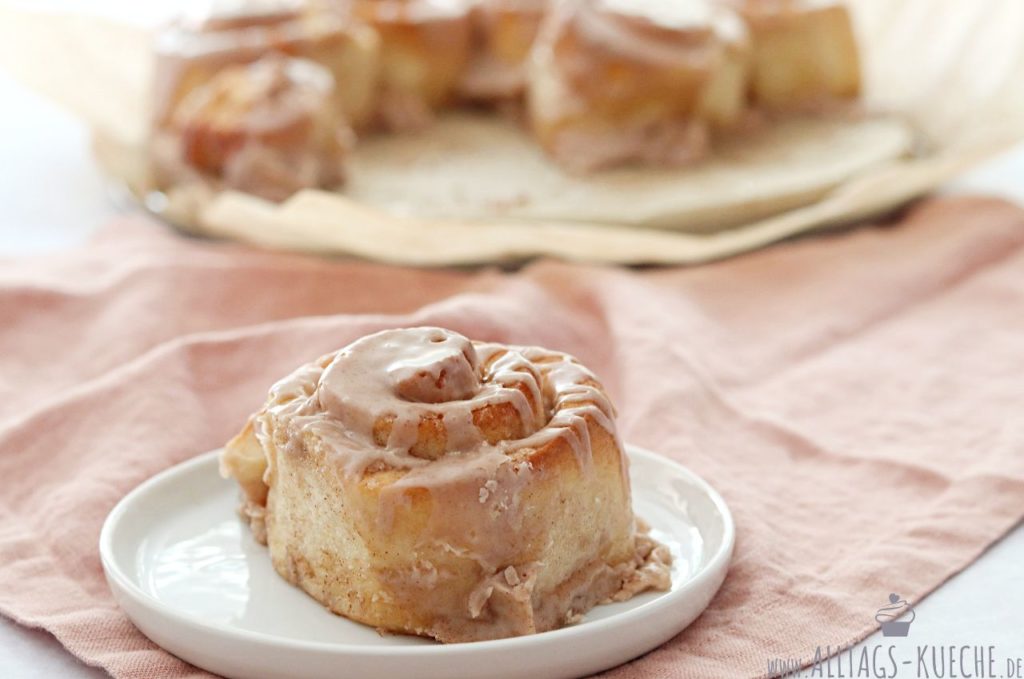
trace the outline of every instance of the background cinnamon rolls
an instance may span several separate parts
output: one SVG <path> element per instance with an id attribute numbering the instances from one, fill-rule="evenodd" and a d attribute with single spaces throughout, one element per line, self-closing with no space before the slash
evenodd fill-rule
<path id="1" fill-rule="evenodd" d="M 478 102 L 506 102 L 522 97 L 526 87 L 528 63 L 535 41 L 553 0 L 485 0 L 474 5 L 472 12 L 473 41 L 469 65 L 462 79 L 461 92 L 465 97 Z"/>
<path id="2" fill-rule="evenodd" d="M 337 4 L 349 19 L 367 24 L 377 31 L 381 39 L 381 77 L 377 108 L 379 122 L 386 130 L 414 130 L 429 124 L 435 111 L 454 102 L 458 84 L 469 60 L 471 28 L 468 5 L 461 0 L 339 0 Z"/>
<path id="3" fill-rule="evenodd" d="M 420 130 L 444 109 L 468 103 L 515 111 L 541 146 L 562 167 L 581 172 L 630 163 L 680 165 L 705 157 L 718 137 L 747 130 L 761 112 L 832 110 L 859 97 L 860 73 L 855 36 L 848 10 L 836 0 L 415 0 L 276 0 L 169 26 L 157 42 L 157 84 L 154 96 L 154 138 L 164 135 L 158 158 L 162 183 L 173 183 L 186 167 L 199 177 L 276 199 L 304 186 L 336 187 L 344 172 L 331 167 L 314 173 L 304 169 L 323 161 L 298 161 L 299 171 L 274 192 L 237 179 L 265 172 L 242 169 L 248 153 L 226 173 L 224 163 L 197 163 L 187 148 L 192 130 L 210 126 L 185 99 L 210 85 L 224 69 L 280 55 L 310 63 L 304 70 L 322 69 L 332 81 L 330 106 L 290 111 L 316 129 L 329 119 L 342 135 Z M 217 114 L 217 127 L 228 136 L 259 140 L 250 114 L 227 108 Z M 256 91 L 261 70 L 235 69 L 214 88 Z M 295 153 L 325 158 L 317 144 L 304 144 Z M 284 86 L 300 90 L 304 85 L 293 82 Z M 344 155 L 333 152 L 330 165 Z"/>
<path id="4" fill-rule="evenodd" d="M 708 148 L 710 122 L 725 126 L 736 124 L 743 109 L 749 48 L 745 28 L 729 10 L 703 2 L 665 2 L 617 0 L 593 0 L 563 3 L 553 11 L 535 50 L 530 81 L 530 119 L 538 139 L 554 158 L 567 167 L 588 170 L 634 161 L 658 164 L 680 165 L 702 157 Z"/>

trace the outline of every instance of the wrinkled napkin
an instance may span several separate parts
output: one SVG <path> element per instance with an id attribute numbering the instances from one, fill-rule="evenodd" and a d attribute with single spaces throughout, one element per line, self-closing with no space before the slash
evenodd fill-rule
<path id="1" fill-rule="evenodd" d="M 2 263 L 0 277 L 0 611 L 24 625 L 48 629 L 76 656 L 121 678 L 206 676 L 147 641 L 120 612 L 103 578 L 96 545 L 103 517 L 127 491 L 162 469 L 221 445 L 260 404 L 270 383 L 303 362 L 381 328 L 438 324 L 478 339 L 546 346 L 575 354 L 602 376 L 620 411 L 619 425 L 626 439 L 680 461 L 716 485 L 730 505 L 739 528 L 735 558 L 723 588 L 699 621 L 662 647 L 606 675 L 615 678 L 760 676 L 769 658 L 803 656 L 818 645 L 844 646 L 876 629 L 874 613 L 890 591 L 916 601 L 969 563 L 1024 516 L 1024 223 L 1024 210 L 981 198 L 942 198 L 918 205 L 896 223 L 815 238 L 701 268 L 633 271 L 541 261 L 519 270 L 425 271 L 346 261 L 328 261 L 179 238 L 141 219 L 118 222 L 81 250 Z"/>

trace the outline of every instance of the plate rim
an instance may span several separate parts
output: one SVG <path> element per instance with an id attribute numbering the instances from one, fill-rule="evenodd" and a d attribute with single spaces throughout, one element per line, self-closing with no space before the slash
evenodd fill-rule
<path id="1" fill-rule="evenodd" d="M 706 480 L 674 460 L 638 446 L 625 443 L 624 448 L 630 458 L 638 457 L 673 466 L 708 497 L 722 518 L 723 537 L 720 546 L 693 575 L 678 588 L 638 607 L 582 625 L 572 625 L 549 631 L 515 637 L 482 641 L 441 644 L 380 646 L 341 642 L 311 641 L 278 636 L 264 632 L 241 629 L 217 622 L 203 621 L 180 611 L 148 593 L 136 584 L 130 576 L 120 568 L 114 553 L 114 533 L 131 506 L 153 488 L 178 475 L 187 473 L 217 460 L 222 448 L 207 451 L 161 471 L 142 482 L 120 499 L 105 519 L 100 533 L 99 546 L 101 564 L 115 599 L 121 594 L 130 598 L 136 604 L 195 629 L 228 637 L 241 642 L 256 642 L 294 651 L 316 653 L 336 653 L 366 658 L 404 656 L 471 654 L 533 646 L 539 643 L 561 643 L 570 639 L 599 633 L 606 628 L 630 623 L 633 618 L 645 618 L 671 606 L 710 579 L 723 575 L 708 601 L 713 600 L 726 576 L 734 549 L 736 533 L 733 517 L 724 499 Z M 135 623 L 118 601 L 119 608 Z"/>

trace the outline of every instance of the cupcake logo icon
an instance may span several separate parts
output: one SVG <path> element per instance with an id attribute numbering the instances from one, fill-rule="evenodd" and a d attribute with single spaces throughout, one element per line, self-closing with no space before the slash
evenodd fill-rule
<path id="1" fill-rule="evenodd" d="M 908 602 L 895 593 L 891 593 L 889 597 L 889 604 L 879 609 L 875 616 L 875 620 L 879 623 L 884 637 L 907 637 L 911 623 L 915 620 L 916 614 Z M 909 618 L 906 617 L 909 611 Z"/>

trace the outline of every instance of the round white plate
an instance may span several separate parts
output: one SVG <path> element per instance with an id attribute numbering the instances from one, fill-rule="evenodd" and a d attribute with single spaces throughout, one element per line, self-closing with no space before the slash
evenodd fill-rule
<path id="1" fill-rule="evenodd" d="M 584 676 L 626 662 L 664 643 L 692 622 L 706 607 L 725 578 L 734 543 L 734 524 L 724 501 L 705 481 L 664 457 L 629 446 L 635 512 L 652 525 L 653 536 L 670 546 L 674 559 L 671 591 L 638 595 L 631 601 L 597 606 L 577 625 L 536 635 L 492 641 L 446 645 L 412 637 L 378 634 L 374 629 L 334 615 L 274 573 L 266 548 L 256 543 L 235 512 L 238 500 L 236 484 L 218 476 L 216 450 L 158 474 L 128 494 L 108 516 L 100 537 L 100 554 L 110 587 L 125 612 L 145 635 L 175 655 L 213 673 L 248 679 L 297 677 L 341 679 L 352 678 L 482 679 L 561 678 Z"/>

